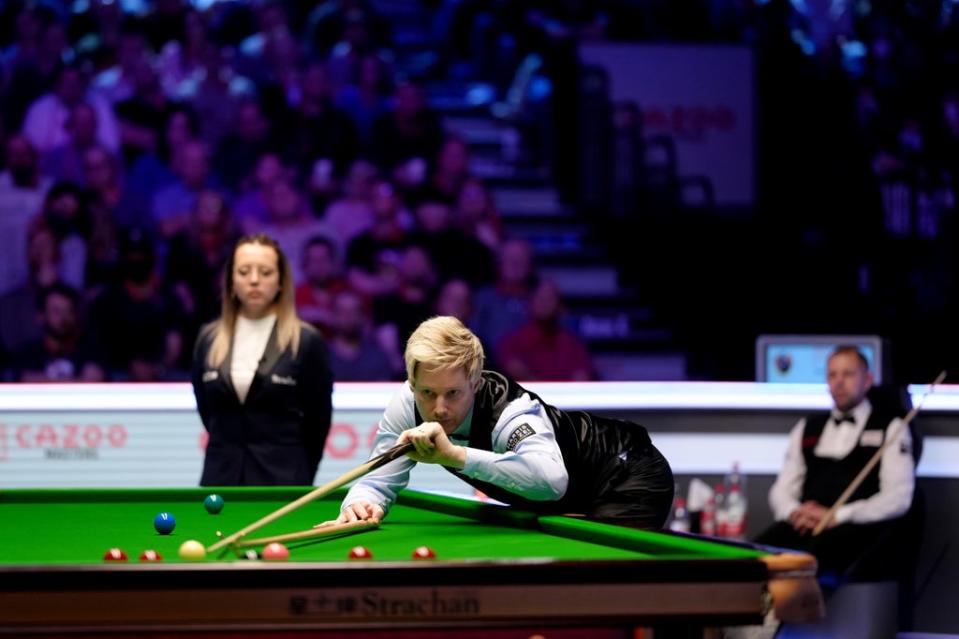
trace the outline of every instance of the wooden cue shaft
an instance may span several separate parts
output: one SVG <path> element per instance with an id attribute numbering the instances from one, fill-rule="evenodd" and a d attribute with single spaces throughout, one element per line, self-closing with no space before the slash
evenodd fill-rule
<path id="1" fill-rule="evenodd" d="M 234 542 L 248 534 L 303 506 L 388 463 L 400 457 L 413 450 L 413 443 L 407 442 L 395 446 L 382 454 L 347 472 L 333 480 L 317 488 L 236 532 L 220 540 L 206 549 L 208 553 L 214 552 Z"/>
<path id="2" fill-rule="evenodd" d="M 916 416 L 925 400 L 935 387 L 941 384 L 945 379 L 946 371 L 942 371 L 928 387 L 920 400 L 907 414 L 903 419 L 900 427 L 887 438 L 823 517 L 812 532 L 812 536 L 818 536 L 826 527 L 840 508 L 844 505 L 870 472 L 880 460 L 883 453 L 889 445 L 897 440 L 903 431 Z"/>
<path id="3" fill-rule="evenodd" d="M 278 542 L 283 542 L 360 532 L 379 526 L 379 522 L 372 520 L 360 520 L 312 528 L 307 530 L 253 539 L 244 539 L 236 542 L 233 547 L 242 548 Z"/>

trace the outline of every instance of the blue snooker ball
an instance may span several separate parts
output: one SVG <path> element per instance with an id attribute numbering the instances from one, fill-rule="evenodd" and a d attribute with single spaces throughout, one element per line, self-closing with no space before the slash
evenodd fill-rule
<path id="1" fill-rule="evenodd" d="M 218 514 L 223 508 L 225 503 L 222 497 L 217 494 L 209 494 L 204 501 L 204 506 L 210 514 Z"/>
<path id="2" fill-rule="evenodd" d="M 158 533 L 163 535 L 170 534 L 174 529 L 176 525 L 175 519 L 171 513 L 165 512 L 161 512 L 154 518 L 154 527 Z"/>

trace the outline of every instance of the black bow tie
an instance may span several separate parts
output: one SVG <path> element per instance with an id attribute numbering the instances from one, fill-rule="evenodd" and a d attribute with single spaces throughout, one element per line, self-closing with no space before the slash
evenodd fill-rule
<path id="1" fill-rule="evenodd" d="M 847 414 L 845 415 L 833 416 L 833 420 L 837 425 L 841 425 L 842 423 L 847 421 L 855 425 L 855 418 L 851 415 Z"/>

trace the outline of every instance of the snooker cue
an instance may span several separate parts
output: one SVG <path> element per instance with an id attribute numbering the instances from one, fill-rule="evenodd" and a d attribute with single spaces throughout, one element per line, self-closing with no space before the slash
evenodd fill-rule
<path id="1" fill-rule="evenodd" d="M 917 403 L 907 414 L 903 419 L 900 427 L 886 439 L 859 473 L 853 480 L 812 531 L 812 536 L 817 536 L 823 531 L 839 509 L 844 505 L 870 472 L 880 460 L 883 453 L 889 445 L 897 440 L 903 431 L 917 414 L 928 396 L 932 393 L 935 387 L 943 382 L 947 372 L 943 370 L 927 388 Z"/>
<path id="2" fill-rule="evenodd" d="M 212 553 L 234 542 L 251 532 L 264 526 L 314 500 L 318 499 L 356 479 L 400 457 L 413 450 L 413 445 L 410 441 L 395 446 L 380 455 L 349 471 L 329 482 L 317 488 L 236 532 L 220 540 L 207 548 L 207 553 Z"/>
<path id="3" fill-rule="evenodd" d="M 352 534 L 379 527 L 379 522 L 372 520 L 358 520 L 337 524 L 330 524 L 301 531 L 251 539 L 244 539 L 236 542 L 233 547 L 240 548 L 261 545 L 277 542 L 283 542 L 332 536 L 343 534 Z"/>

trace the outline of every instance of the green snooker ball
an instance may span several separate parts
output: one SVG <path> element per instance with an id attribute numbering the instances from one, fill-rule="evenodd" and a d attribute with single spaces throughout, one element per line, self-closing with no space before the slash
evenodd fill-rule
<path id="1" fill-rule="evenodd" d="M 210 514 L 217 514 L 221 512 L 225 503 L 222 497 L 217 494 L 209 494 L 204 501 L 204 506 Z"/>

